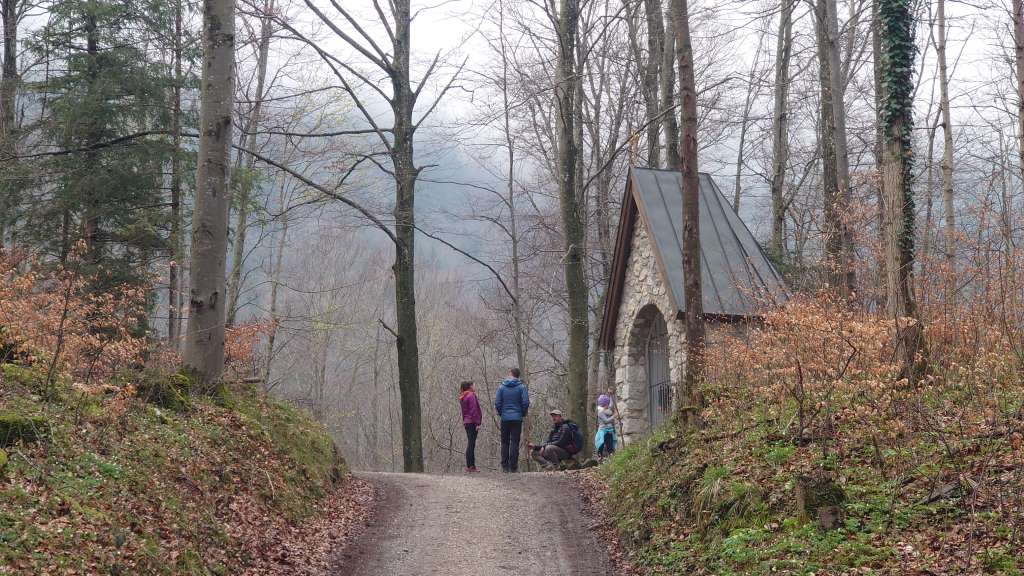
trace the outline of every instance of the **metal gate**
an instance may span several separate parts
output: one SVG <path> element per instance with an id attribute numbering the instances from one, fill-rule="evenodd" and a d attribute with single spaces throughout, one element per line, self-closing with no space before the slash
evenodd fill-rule
<path id="1" fill-rule="evenodd" d="M 665 421 L 672 408 L 672 392 L 668 354 L 668 343 L 667 326 L 660 314 L 656 314 L 651 323 L 651 327 L 646 345 L 647 377 L 649 389 L 649 404 L 648 413 L 650 426 L 652 431 Z"/>

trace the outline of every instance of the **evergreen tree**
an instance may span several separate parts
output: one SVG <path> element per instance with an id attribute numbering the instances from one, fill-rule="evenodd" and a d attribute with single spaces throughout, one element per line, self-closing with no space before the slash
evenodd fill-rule
<path id="1" fill-rule="evenodd" d="M 163 209 L 165 169 L 175 151 L 166 137 L 159 136 L 170 129 L 171 111 L 167 99 L 175 80 L 172 69 L 161 58 L 161 38 L 169 38 L 174 25 L 173 6 L 160 0 L 66 0 L 54 4 L 47 25 L 32 39 L 30 47 L 37 54 L 51 58 L 50 76 L 31 86 L 48 100 L 48 109 L 39 127 L 41 138 L 62 151 L 43 162 L 38 193 L 46 197 L 46 202 L 35 202 L 29 214 L 28 231 L 42 248 L 64 260 L 77 242 L 84 242 L 86 259 L 99 287 L 113 283 L 142 283 L 154 260 L 167 251 L 167 211 Z"/>

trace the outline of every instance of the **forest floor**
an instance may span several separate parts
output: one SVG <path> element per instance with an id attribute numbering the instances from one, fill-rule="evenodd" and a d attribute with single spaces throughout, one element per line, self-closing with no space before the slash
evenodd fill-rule
<path id="1" fill-rule="evenodd" d="M 423 576 L 433 574 L 452 576 L 498 575 L 537 576 L 551 574 L 610 576 L 618 574 L 593 529 L 594 521 L 586 515 L 578 489 L 563 474 L 527 473 L 512 475 L 489 474 L 440 476 L 413 474 L 375 474 L 359 475 L 378 489 L 381 498 L 372 523 L 342 555 L 336 558 L 332 576 Z"/>

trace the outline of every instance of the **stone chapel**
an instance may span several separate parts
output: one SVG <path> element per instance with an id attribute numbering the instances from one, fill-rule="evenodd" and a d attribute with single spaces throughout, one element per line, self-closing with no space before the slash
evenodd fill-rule
<path id="1" fill-rule="evenodd" d="M 625 443 L 647 434 L 669 417 L 673 408 L 674 391 L 681 382 L 685 358 L 683 314 L 684 307 L 682 265 L 682 174 L 672 171 L 632 167 L 627 180 L 616 239 L 613 267 L 600 330 L 600 346 L 613 354 L 615 396 L 622 419 L 622 432 Z M 748 321 L 757 319 L 764 306 L 784 303 L 788 293 L 781 276 L 746 225 L 734 211 L 710 175 L 700 173 L 700 229 L 703 307 L 707 323 L 707 344 L 710 348 L 726 330 L 742 330 Z"/>

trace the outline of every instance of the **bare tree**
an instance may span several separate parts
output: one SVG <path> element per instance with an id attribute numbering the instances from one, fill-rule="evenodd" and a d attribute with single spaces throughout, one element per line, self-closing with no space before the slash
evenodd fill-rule
<path id="1" fill-rule="evenodd" d="M 945 252 L 947 259 L 953 259 L 955 219 L 953 203 L 954 199 L 953 184 L 953 144 L 949 92 L 949 76 L 947 68 L 946 47 L 946 29 L 945 0 L 937 0 L 937 39 L 936 44 L 939 72 L 940 100 L 939 104 L 942 117 L 944 142 L 942 167 L 944 224 L 946 241 Z"/>
<path id="2" fill-rule="evenodd" d="M 393 179 L 395 186 L 394 233 L 384 228 L 395 247 L 394 274 L 396 328 L 392 331 L 396 344 L 401 409 L 403 462 L 405 472 L 423 471 L 423 457 L 420 398 L 419 354 L 417 338 L 415 275 L 415 238 L 417 231 L 414 208 L 416 184 L 423 167 L 415 165 L 414 138 L 417 131 L 452 87 L 461 70 L 460 65 L 416 119 L 414 114 L 424 90 L 442 63 L 440 52 L 432 59 L 418 85 L 414 85 L 411 74 L 411 42 L 412 14 L 409 0 L 389 2 L 390 15 L 377 1 L 373 4 L 377 18 L 372 24 L 381 30 L 390 46 L 386 49 L 350 11 L 337 2 L 331 2 L 332 14 L 325 13 L 314 0 L 305 0 L 305 4 L 319 21 L 338 41 L 352 49 L 390 85 L 390 91 L 381 87 L 369 73 L 330 52 L 287 19 L 279 18 L 278 23 L 317 53 L 351 100 L 368 127 L 364 129 L 333 132 L 332 136 L 364 134 L 376 135 L 385 152 L 365 154 L 360 161 L 368 159 Z M 392 118 L 391 126 L 381 123 L 366 94 L 378 96 L 390 110 Z M 351 201 L 320 185 L 318 190 L 342 201 Z M 390 169 L 376 159 L 383 155 L 391 161 Z M 381 228 L 380 220 L 374 222 Z"/>
<path id="3" fill-rule="evenodd" d="M 682 396 L 679 406 L 680 421 L 692 425 L 698 423 L 701 401 L 699 391 L 705 375 L 705 331 L 702 301 L 699 213 L 699 188 L 696 89 L 687 0 L 672 0 L 676 40 L 678 48 L 679 92 L 682 115 L 681 161 L 683 206 L 683 244 L 682 265 L 685 300 L 685 328 L 686 348 L 685 369 Z"/>
<path id="4" fill-rule="evenodd" d="M 837 170 L 835 117 L 833 103 L 834 99 L 827 27 L 826 23 L 828 18 L 826 2 L 817 2 L 815 6 L 815 29 L 817 40 L 820 112 L 819 129 L 819 142 L 822 158 L 822 189 L 825 230 L 825 263 L 829 273 L 830 282 L 836 287 L 842 286 L 843 281 L 839 276 L 838 266 L 842 260 L 843 249 L 842 230 L 842 215 L 839 211 L 843 204 L 842 202 Z"/>
<path id="5" fill-rule="evenodd" d="M 662 106 L 666 103 L 659 98 L 659 79 L 666 76 L 663 66 L 663 61 L 666 42 L 666 33 L 662 15 L 661 4 L 659 0 L 643 0 L 644 9 L 647 26 L 647 60 L 645 68 L 642 89 L 646 110 L 648 150 L 647 158 L 648 166 L 658 168 L 661 164 L 660 155 L 659 124 L 656 120 L 662 112 Z"/>
<path id="6" fill-rule="evenodd" d="M 764 30 L 762 30 L 758 38 L 757 47 L 753 56 L 747 83 L 747 90 L 740 122 L 740 131 L 737 149 L 733 199 L 732 205 L 734 212 L 739 213 L 742 191 L 742 181 L 748 133 L 751 123 L 751 113 L 755 102 L 758 98 L 763 79 L 759 70 L 763 41 Z"/>
<path id="7" fill-rule="evenodd" d="M 558 183 L 565 251 L 563 264 L 569 312 L 569 336 L 567 394 L 570 414 L 580 427 L 584 437 L 588 437 L 589 415 L 587 408 L 589 344 L 589 292 L 586 277 L 585 263 L 586 233 L 584 221 L 584 210 L 579 183 L 579 142 L 577 128 L 579 120 L 576 68 L 579 9 L 578 0 L 561 0 L 558 18 L 558 57 L 555 80 Z"/>
<path id="8" fill-rule="evenodd" d="M 186 366 L 208 385 L 219 380 L 224 365 L 225 279 L 230 171 L 229 156 L 232 134 L 232 110 L 235 77 L 234 62 L 234 24 L 235 9 L 234 0 L 204 0 L 203 19 L 203 52 L 202 95 L 200 114 L 200 136 L 191 247 L 192 262 L 190 276 L 190 310 L 184 359 Z"/>
<path id="9" fill-rule="evenodd" d="M 267 72 L 271 38 L 273 31 L 271 14 L 274 10 L 274 0 L 266 0 L 260 20 L 260 30 L 257 48 L 256 81 L 252 107 L 245 122 L 242 135 L 247 149 L 254 150 L 259 129 L 266 88 Z M 244 264 L 251 186 L 244 182 L 237 191 L 239 195 L 232 256 L 232 265 L 227 285 L 228 294 L 227 315 L 227 326 L 233 326 L 239 305 L 239 297 L 242 287 L 242 269 Z M 255 164 L 255 157 L 250 155 L 245 157 L 247 171 L 251 174 Z M 237 164 L 241 166 L 243 154 L 239 151 Z"/>
<path id="10" fill-rule="evenodd" d="M 852 235 L 846 222 L 847 212 L 852 194 L 850 180 L 849 157 L 847 141 L 845 92 L 846 92 L 846 69 L 842 66 L 837 0 L 818 0 L 825 3 L 825 11 L 826 21 L 817 25 L 824 25 L 828 46 L 828 63 L 832 110 L 833 115 L 832 122 L 838 192 L 834 197 L 836 202 L 830 213 L 835 220 L 826 224 L 831 233 L 839 236 L 841 248 L 837 260 L 828 264 L 834 271 L 835 276 L 840 293 L 847 297 L 852 293 L 855 280 L 851 262 L 853 249 Z"/>
<path id="11" fill-rule="evenodd" d="M 666 168 L 670 170 L 680 170 L 679 132 L 679 113 L 676 109 L 676 78 L 675 74 L 676 42 L 673 20 L 671 14 L 671 6 L 667 6 L 664 12 L 665 27 L 661 71 L 661 98 L 663 125 L 663 130 L 665 137 Z"/>
<path id="12" fill-rule="evenodd" d="M 1018 146 L 1018 169 L 1021 173 L 1022 182 L 1024 179 L 1024 0 L 1013 0 L 1013 21 L 1017 96 Z"/>
<path id="13" fill-rule="evenodd" d="M 774 103 L 772 131 L 772 171 L 770 184 L 772 205 L 772 218 L 771 239 L 769 249 L 773 256 L 780 259 L 785 255 L 784 233 L 785 221 L 785 176 L 788 160 L 788 96 L 790 83 L 789 70 L 792 48 L 792 17 L 795 0 L 782 0 L 780 11 L 776 53 Z"/>

